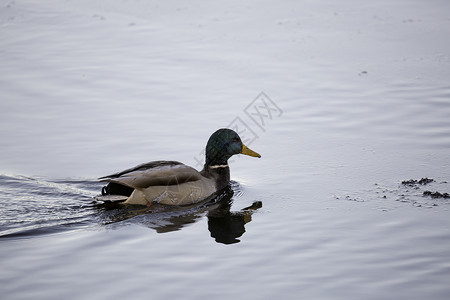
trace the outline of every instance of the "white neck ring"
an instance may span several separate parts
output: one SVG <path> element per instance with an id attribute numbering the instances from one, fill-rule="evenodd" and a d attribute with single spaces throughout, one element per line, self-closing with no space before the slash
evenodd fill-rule
<path id="1" fill-rule="evenodd" d="M 213 169 L 220 168 L 225 168 L 229 166 L 226 164 L 224 165 L 220 165 L 208 166 Z"/>

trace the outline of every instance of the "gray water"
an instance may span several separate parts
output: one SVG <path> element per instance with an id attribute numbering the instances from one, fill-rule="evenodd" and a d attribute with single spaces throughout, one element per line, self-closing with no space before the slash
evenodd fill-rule
<path id="1" fill-rule="evenodd" d="M 228 3 L 128 1 L 16 1 L 1 3 L 0 14 L 0 204 L 0 294 L 2 299 L 117 299 L 121 297 L 161 299 L 171 298 L 326 299 L 448 299 L 450 294 L 450 241 L 449 194 L 450 102 L 450 33 L 449 4 L 445 1 L 303 1 L 298 3 L 226 1 Z M 234 157 L 230 163 L 232 180 L 231 189 L 201 204 L 183 208 L 124 208 L 101 205 L 94 199 L 103 186 L 96 178 L 152 160 L 179 160 L 200 170 L 205 144 L 211 133 L 222 127 L 234 128 L 262 158 Z M 401 182 L 423 178 L 434 179 L 426 184 Z M 434 199 L 426 191 L 441 193 Z"/>

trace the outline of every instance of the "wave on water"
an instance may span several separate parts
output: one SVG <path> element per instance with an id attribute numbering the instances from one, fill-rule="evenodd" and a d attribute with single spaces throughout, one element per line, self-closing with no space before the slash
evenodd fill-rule
<path id="1" fill-rule="evenodd" d="M 101 184 L 94 180 L 49 180 L 24 176 L 20 176 L 0 175 L 0 201 L 2 204 L 0 208 L 0 237 L 27 237 L 47 233 L 61 232 L 65 229 L 82 227 L 92 222 L 91 219 L 95 212 L 91 209 L 93 206 L 93 198 L 99 191 Z"/>

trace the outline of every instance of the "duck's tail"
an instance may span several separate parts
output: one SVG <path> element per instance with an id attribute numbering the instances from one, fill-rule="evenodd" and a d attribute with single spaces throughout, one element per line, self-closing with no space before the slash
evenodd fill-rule
<path id="1" fill-rule="evenodd" d="M 107 185 L 102 188 L 102 194 L 103 196 L 108 195 L 119 195 L 129 197 L 135 189 L 124 185 L 123 185 L 113 182 L 109 182 Z"/>

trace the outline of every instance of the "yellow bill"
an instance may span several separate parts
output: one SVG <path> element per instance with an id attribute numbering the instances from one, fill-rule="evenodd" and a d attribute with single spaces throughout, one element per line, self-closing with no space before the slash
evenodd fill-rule
<path id="1" fill-rule="evenodd" d="M 261 156 L 261 155 L 255 152 L 243 144 L 242 149 L 240 153 L 243 154 L 248 155 L 253 157 L 257 157 L 260 158 Z"/>

